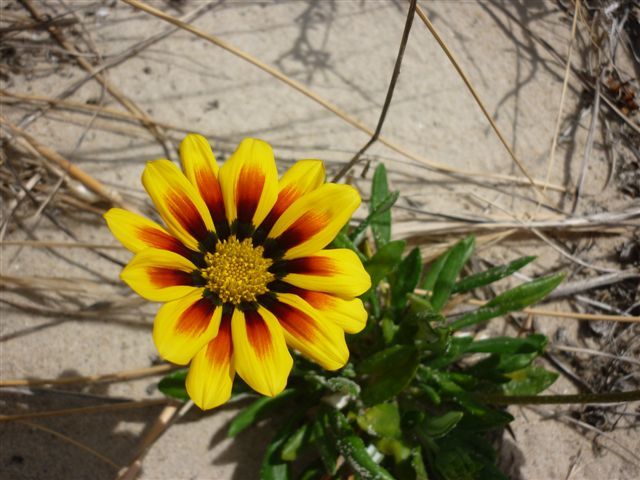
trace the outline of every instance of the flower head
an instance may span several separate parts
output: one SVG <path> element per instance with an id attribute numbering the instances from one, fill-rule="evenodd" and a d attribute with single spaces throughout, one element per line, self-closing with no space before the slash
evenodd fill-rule
<path id="1" fill-rule="evenodd" d="M 135 255 L 120 276 L 133 290 L 148 300 L 163 302 L 154 322 L 153 339 L 161 356 L 171 362 L 190 366 L 186 382 L 188 394 L 199 407 L 208 410 L 229 400 L 235 372 L 258 393 L 272 396 L 284 390 L 293 363 L 287 345 L 329 370 L 340 369 L 349 356 L 344 333 L 358 333 L 365 326 L 367 313 L 358 297 L 370 287 L 370 279 L 354 251 L 343 249 L 325 249 L 361 203 L 359 195 L 351 186 L 326 183 L 323 163 L 318 160 L 300 160 L 279 179 L 271 146 L 261 140 L 245 138 L 230 158 L 219 169 L 207 140 L 200 135 L 189 134 L 180 145 L 182 171 L 167 159 L 148 162 L 141 179 L 167 228 L 129 211 L 113 208 L 104 215 L 113 235 Z"/>

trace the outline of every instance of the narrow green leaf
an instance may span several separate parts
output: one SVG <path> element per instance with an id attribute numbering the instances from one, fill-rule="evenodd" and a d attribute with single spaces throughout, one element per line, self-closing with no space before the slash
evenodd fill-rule
<path id="1" fill-rule="evenodd" d="M 390 209 L 399 198 L 399 193 L 397 190 L 386 195 L 376 206 L 372 208 L 368 216 L 363 220 L 358 225 L 351 234 L 350 238 L 355 245 L 358 245 L 363 239 L 366 233 L 366 228 L 371 224 L 387 213 L 390 221 Z M 388 242 L 388 238 L 386 242 Z"/>
<path id="2" fill-rule="evenodd" d="M 158 389 L 166 396 L 180 400 L 189 400 L 189 396 L 186 390 L 185 381 L 188 371 L 186 369 L 170 373 L 161 379 L 158 385 Z"/>
<path id="3" fill-rule="evenodd" d="M 400 263 L 402 253 L 405 247 L 405 241 L 392 241 L 380 247 L 378 251 L 365 263 L 365 267 L 371 278 L 373 290 L 379 283 L 379 282 L 395 269 Z"/>
<path id="4" fill-rule="evenodd" d="M 371 192 L 370 212 L 374 212 L 379 205 L 383 203 L 384 199 L 389 195 L 389 189 L 386 169 L 384 164 L 379 164 L 375 169 L 372 181 Z M 389 209 L 377 215 L 371 222 L 371 228 L 376 246 L 378 250 L 384 246 L 390 241 L 391 233 L 391 212 Z"/>
<path id="5" fill-rule="evenodd" d="M 450 328 L 454 330 L 458 330 L 498 316 L 503 315 L 508 312 L 520 310 L 543 299 L 561 283 L 564 278 L 564 274 L 557 274 L 546 276 L 521 285 L 496 297 L 482 307 L 461 317 L 450 324 Z"/>
<path id="6" fill-rule="evenodd" d="M 342 413 L 338 411 L 333 411 L 329 414 L 332 434 L 338 449 L 347 462 L 362 480 L 393 480 L 393 478 L 386 469 L 379 465 L 372 459 L 367 450 L 362 439 L 355 434 Z"/>
<path id="7" fill-rule="evenodd" d="M 536 395 L 545 390 L 553 384 L 558 377 L 557 373 L 549 371 L 541 367 L 531 366 L 521 370 L 512 372 L 506 376 L 512 380 L 500 386 L 504 394 L 513 396 L 524 395 Z"/>
<path id="8" fill-rule="evenodd" d="M 229 427 L 228 434 L 229 437 L 234 437 L 247 428 L 266 416 L 272 411 L 298 394 L 294 389 L 288 389 L 274 397 L 262 397 L 258 399 L 235 416 Z"/>
<path id="9" fill-rule="evenodd" d="M 503 337 L 495 337 L 472 342 L 467 345 L 465 349 L 465 353 L 489 353 L 504 354 L 527 353 L 536 352 L 541 353 L 543 352 L 548 340 L 546 336 L 541 334 L 531 334 L 525 338 Z"/>
<path id="10" fill-rule="evenodd" d="M 288 438 L 294 434 L 296 425 L 302 415 L 299 413 L 288 419 L 285 423 L 275 434 L 267 448 L 264 455 L 260 470 L 260 480 L 291 480 L 291 467 L 289 463 L 284 460 L 281 452 L 284 445 Z"/>
<path id="11" fill-rule="evenodd" d="M 457 243 L 451 250 L 442 268 L 433 288 L 433 293 L 431 297 L 431 305 L 435 311 L 440 311 L 450 296 L 457 277 L 471 255 L 475 247 L 475 236 L 469 236 Z"/>
<path id="12" fill-rule="evenodd" d="M 560 284 L 566 275 L 562 273 L 547 276 L 528 282 L 501 294 L 489 301 L 485 306 L 489 307 L 507 305 L 511 310 L 516 309 L 521 309 L 544 298 Z"/>
<path id="13" fill-rule="evenodd" d="M 397 404 L 393 403 L 382 403 L 366 409 L 365 408 L 364 412 L 356 417 L 356 421 L 362 430 L 373 436 L 391 438 L 399 438 L 401 434 L 400 419 L 400 413 Z"/>
<path id="14" fill-rule="evenodd" d="M 415 374 L 420 359 L 417 349 L 411 346 L 403 345 L 396 345 L 375 354 L 362 362 L 358 367 L 359 372 L 369 376 L 362 388 L 362 401 L 367 405 L 374 405 L 386 401 L 402 391 L 409 383 Z"/>
<path id="15" fill-rule="evenodd" d="M 464 412 L 452 410 L 442 415 L 434 417 L 427 417 L 424 422 L 423 429 L 425 434 L 432 438 L 439 438 L 444 436 L 454 429 L 458 423 L 464 416 Z"/>
<path id="16" fill-rule="evenodd" d="M 506 277 L 519 270 L 534 260 L 536 256 L 526 256 L 517 259 L 505 265 L 491 268 L 485 271 L 470 275 L 457 282 L 452 289 L 452 293 L 464 293 L 479 287 L 487 285 Z"/>
<path id="17" fill-rule="evenodd" d="M 422 454 L 421 449 L 418 447 L 413 450 L 411 463 L 416 475 L 415 480 L 429 480 Z"/>
<path id="18" fill-rule="evenodd" d="M 448 250 L 441 254 L 435 261 L 431 263 L 423 280 L 422 288 L 428 292 L 429 298 L 433 294 L 433 290 L 435 285 L 442 270 L 452 250 Z"/>
<path id="19" fill-rule="evenodd" d="M 285 461 L 292 461 L 296 459 L 301 448 L 303 448 L 306 444 L 308 439 L 309 429 L 310 428 L 309 424 L 304 424 L 287 439 L 282 448 L 281 455 L 281 459 Z"/>
<path id="20" fill-rule="evenodd" d="M 400 309 L 405 307 L 407 299 L 407 295 L 415 289 L 419 282 L 422 271 L 422 261 L 419 248 L 416 247 L 402 260 L 393 276 L 393 281 L 391 285 L 392 297 L 393 308 Z"/>
<path id="21" fill-rule="evenodd" d="M 525 368 L 538 356 L 538 352 L 534 352 L 517 354 L 493 354 L 477 363 L 468 369 L 467 372 L 477 377 L 500 383 L 503 383 L 504 374 Z"/>
<path id="22" fill-rule="evenodd" d="M 312 423 L 310 443 L 314 444 L 318 452 L 325 469 L 330 475 L 334 475 L 337 469 L 339 453 L 333 440 L 330 434 L 329 415 L 327 411 L 321 411 Z"/>

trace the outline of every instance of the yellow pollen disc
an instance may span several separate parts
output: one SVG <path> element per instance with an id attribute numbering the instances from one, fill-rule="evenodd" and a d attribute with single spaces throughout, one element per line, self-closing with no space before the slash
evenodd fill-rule
<path id="1" fill-rule="evenodd" d="M 245 239 L 240 242 L 234 235 L 225 240 L 217 242 L 215 253 L 206 253 L 205 260 L 207 266 L 201 270 L 202 276 L 207 280 L 209 289 L 217 294 L 222 302 L 227 303 L 239 304 L 243 302 L 254 302 L 258 296 L 267 292 L 267 285 L 276 278 L 268 269 L 272 264 L 272 260 L 263 257 L 264 250 L 262 246 L 254 247 L 250 239 Z"/>

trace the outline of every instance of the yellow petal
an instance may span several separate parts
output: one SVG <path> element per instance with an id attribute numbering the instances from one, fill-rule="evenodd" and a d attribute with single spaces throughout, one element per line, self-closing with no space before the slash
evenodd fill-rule
<path id="1" fill-rule="evenodd" d="M 327 293 L 295 288 L 291 293 L 297 294 L 311 306 L 317 310 L 325 317 L 335 323 L 347 333 L 354 334 L 359 332 L 365 328 L 368 317 L 368 314 L 361 300 L 357 298 L 348 300 Z"/>
<path id="2" fill-rule="evenodd" d="M 293 362 L 292 358 L 287 349 L 282 329 L 275 318 L 266 310 L 260 308 L 256 311 L 245 311 L 235 310 L 232 319 L 232 330 L 234 353 L 234 362 L 236 371 L 249 386 L 263 395 L 274 396 L 281 392 L 285 387 Z"/>
<path id="3" fill-rule="evenodd" d="M 277 300 L 267 299 L 263 304 L 278 320 L 283 329 L 287 344 L 328 370 L 337 370 L 345 365 L 349 357 L 349 352 L 345 340 L 343 330 L 312 307 L 302 299 L 296 295 L 285 293 L 277 294 Z"/>
<path id="4" fill-rule="evenodd" d="M 295 201 L 282 215 L 276 222 L 268 236 L 274 240 L 274 255 L 283 254 L 286 259 L 295 258 L 312 254 L 322 249 L 332 241 L 360 204 L 360 197 L 357 191 L 352 186 L 328 183 L 323 185 Z"/>
<path id="5" fill-rule="evenodd" d="M 137 253 L 123 270 L 120 276 L 134 291 L 144 298 L 152 301 L 165 302 L 175 300 L 189 294 L 194 290 L 193 281 L 191 274 L 196 268 L 194 264 L 182 256 L 170 251 L 149 248 Z"/>
<path id="6" fill-rule="evenodd" d="M 119 208 L 112 208 L 103 215 L 109 228 L 113 234 L 122 244 L 126 248 L 134 253 L 136 253 L 147 248 L 154 248 L 168 250 L 185 255 L 189 254 L 184 245 L 158 224 L 144 217 Z"/>
<path id="7" fill-rule="evenodd" d="M 190 134 L 185 137 L 180 146 L 180 154 L 182 167 L 186 177 L 197 190 L 207 206 L 211 215 L 217 231 L 228 229 L 223 198 L 218 179 L 218 166 L 208 141 L 202 135 Z"/>
<path id="8" fill-rule="evenodd" d="M 263 221 L 275 203 L 278 195 L 278 176 L 272 149 L 267 143 L 260 140 L 248 138 L 243 140 L 236 150 L 220 169 L 219 178 L 225 205 L 227 219 L 231 224 L 237 219 L 241 224 L 257 226 Z"/>
<path id="9" fill-rule="evenodd" d="M 155 344 L 161 357 L 173 363 L 182 365 L 186 364 L 217 334 L 220 323 L 222 307 L 216 307 L 210 299 L 203 297 L 204 288 L 193 289 L 191 293 L 179 299 L 164 304 L 159 310 L 154 321 L 153 338 Z"/>
<path id="10" fill-rule="evenodd" d="M 142 176 L 143 184 L 170 232 L 190 249 L 197 251 L 199 247 L 199 242 L 206 239 L 208 231 L 215 231 L 211 216 L 203 200 L 195 188 L 178 168 L 168 160 L 158 160 L 152 162 L 148 162 Z"/>
<path id="11" fill-rule="evenodd" d="M 227 402 L 231 396 L 233 381 L 235 374 L 232 358 L 233 352 L 230 317 L 222 320 L 218 333 L 215 338 L 203 347 L 199 351 L 192 360 L 186 380 L 186 389 L 190 397 L 197 406 L 204 410 L 213 408 Z"/>
<path id="12" fill-rule="evenodd" d="M 284 266 L 285 272 L 291 272 L 284 276 L 283 280 L 293 285 L 304 289 L 321 291 L 337 295 L 346 298 L 351 298 L 361 295 L 371 287 L 371 280 L 356 253 L 348 249 L 326 249 L 309 256 L 288 260 Z"/>

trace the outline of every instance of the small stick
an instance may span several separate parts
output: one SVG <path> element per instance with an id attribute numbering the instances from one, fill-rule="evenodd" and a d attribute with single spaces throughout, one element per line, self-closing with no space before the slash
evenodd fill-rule
<path id="1" fill-rule="evenodd" d="M 569 318 L 578 320 L 597 321 L 610 321 L 632 323 L 640 323 L 640 317 L 636 316 L 611 315 L 595 314 L 590 314 L 575 312 L 565 312 L 532 308 L 524 308 L 519 312 L 537 315 L 561 318 Z M 487 302 L 473 299 L 469 299 L 467 303 L 480 306 L 484 305 Z"/>
<path id="2" fill-rule="evenodd" d="M 140 0 L 121 0 L 126 3 L 181 28 L 222 48 L 257 67 L 311 99 L 330 111 L 349 124 L 370 136 L 374 134 L 373 130 L 328 101 L 313 92 L 299 82 L 289 77 L 278 70 L 246 53 L 227 42 L 217 37 L 207 33 L 188 23 L 182 21 L 155 8 Z M 528 184 L 528 180 L 504 174 L 472 171 L 456 168 L 424 158 L 394 143 L 380 135 L 377 140 L 389 148 L 406 157 L 423 164 L 434 170 L 450 174 L 480 177 L 513 182 L 517 184 Z M 562 192 L 566 191 L 565 187 L 557 185 L 552 185 L 548 187 Z M 536 181 L 536 185 L 542 185 L 542 181 Z"/>
<path id="3" fill-rule="evenodd" d="M 159 130 L 152 123 L 147 121 L 146 117 L 146 113 L 131 100 L 124 95 L 120 90 L 107 81 L 106 77 L 96 71 L 92 64 L 82 56 L 76 56 L 75 60 L 82 68 L 94 76 L 95 79 L 108 90 L 110 94 L 124 106 L 127 110 L 140 115 L 146 120 L 141 121 L 150 132 L 158 141 L 164 150 L 166 155 L 170 158 L 170 152 L 165 142 L 167 141 Z M 60 30 L 50 25 L 47 29 L 53 38 L 66 50 L 73 53 L 78 53 L 74 46 L 68 42 Z M 32 2 L 31 0 L 19 0 L 37 21 L 42 21 L 47 19 Z"/>
<path id="4" fill-rule="evenodd" d="M 0 119 L 9 129 L 15 135 L 21 136 L 25 141 L 43 157 L 61 168 L 73 178 L 79 181 L 89 189 L 109 201 L 114 205 L 131 210 L 135 211 L 135 208 L 126 204 L 123 200 L 120 194 L 108 188 L 96 179 L 52 149 L 41 144 L 34 138 L 22 130 L 7 121 L 4 116 L 0 115 Z"/>
<path id="5" fill-rule="evenodd" d="M 590 355 L 599 356 L 609 358 L 618 361 L 640 366 L 640 361 L 631 357 L 621 356 L 609 353 L 591 349 L 585 348 L 573 347 L 565 345 L 560 345 L 554 344 L 549 347 L 553 350 L 576 353 L 582 353 Z"/>
<path id="6" fill-rule="evenodd" d="M 138 453 L 132 462 L 118 473 L 116 480 L 134 480 L 140 472 L 142 467 L 142 461 L 152 446 L 169 428 L 172 425 L 186 414 L 194 404 L 190 399 L 179 410 L 177 404 L 168 405 L 160 414 L 155 422 L 146 434 L 138 448 Z"/>
<path id="7" fill-rule="evenodd" d="M 23 420 L 18 420 L 17 423 L 23 424 L 36 429 L 49 433 L 74 446 L 91 454 L 117 470 L 121 467 L 104 455 L 92 448 L 72 438 L 57 431 L 36 423 Z"/>
<path id="8" fill-rule="evenodd" d="M 459 63 L 426 14 L 418 5 L 416 10 L 420 18 L 440 46 L 451 63 L 456 70 L 492 128 L 514 162 L 529 181 L 536 192 L 541 198 L 541 200 L 548 200 L 544 194 L 544 190 L 540 191 L 537 186 L 536 182 L 517 156 L 500 131 L 494 121 L 466 74 L 462 69 Z"/>
<path id="9" fill-rule="evenodd" d="M 13 415 L 0 415 L 0 423 L 29 419 L 40 418 L 45 418 L 69 415 L 95 413 L 100 413 L 124 410 L 150 407 L 170 404 L 173 401 L 166 399 L 147 399 L 149 400 L 129 401 L 112 404 L 102 404 L 93 406 L 35 412 Z"/>
<path id="10" fill-rule="evenodd" d="M 549 156 L 547 170 L 543 192 L 546 192 L 546 185 L 550 180 L 551 173 L 555 162 L 555 154 L 557 146 L 558 137 L 561 125 L 562 116 L 568 84 L 571 68 L 571 59 L 577 24 L 577 19 L 581 0 L 576 0 L 575 8 L 571 30 L 571 37 L 568 48 L 567 57 L 559 107 Z M 535 212 L 539 209 L 540 205 L 539 203 Z"/>
<path id="11" fill-rule="evenodd" d="M 416 9 L 416 0 L 410 0 L 410 3 L 398 53 L 383 106 L 375 131 L 370 139 L 354 156 L 348 163 L 343 166 L 333 178 L 331 182 L 338 182 L 351 168 L 355 166 L 361 157 L 376 141 L 379 137 L 389 108 L 400 72 L 401 65 Z"/>
<path id="12" fill-rule="evenodd" d="M 0 241 L 0 248 L 14 246 L 25 246 L 35 248 L 75 248 L 106 249 L 121 250 L 125 248 L 120 245 L 114 245 L 100 244 L 85 242 L 66 242 L 46 241 L 24 240 L 11 240 L 9 241 Z"/>
<path id="13" fill-rule="evenodd" d="M 150 367 L 140 368 L 131 370 L 127 370 L 111 373 L 86 376 L 77 376 L 49 379 L 22 379 L 0 380 L 0 387 L 32 386 L 55 385 L 65 385 L 85 383 L 91 384 L 108 382 L 112 383 L 131 380 L 170 372 L 179 369 L 179 366 L 168 364 L 163 364 Z"/>

